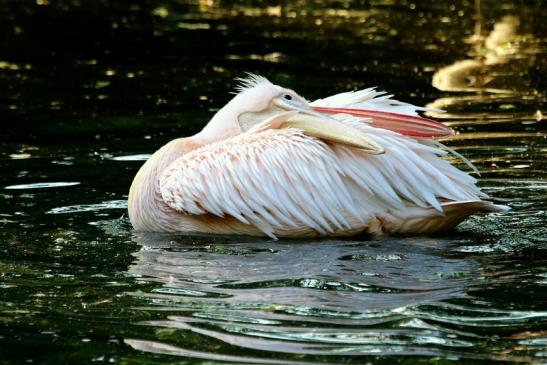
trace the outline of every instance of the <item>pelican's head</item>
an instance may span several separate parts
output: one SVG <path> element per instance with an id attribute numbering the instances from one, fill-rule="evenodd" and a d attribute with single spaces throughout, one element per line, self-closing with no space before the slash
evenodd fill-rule
<path id="1" fill-rule="evenodd" d="M 364 149 L 372 153 L 383 153 L 383 149 L 368 138 L 365 138 L 364 133 L 346 125 L 328 115 L 317 112 L 309 105 L 308 101 L 292 90 L 273 84 L 264 77 L 249 74 L 249 78 L 239 79 L 241 83 L 236 96 L 214 116 L 202 132 L 202 136 L 206 136 L 211 141 L 227 138 L 246 132 L 256 127 L 265 128 L 297 128 L 302 130 L 308 135 Z"/>
<path id="2" fill-rule="evenodd" d="M 247 131 L 252 127 L 276 116 L 288 112 L 297 112 L 303 114 L 314 115 L 322 117 L 326 117 L 314 111 L 305 99 L 292 90 L 273 84 L 265 78 L 253 75 L 246 79 L 240 79 L 241 83 L 238 95 L 231 101 L 241 109 L 237 119 L 242 131 Z"/>
<path id="3" fill-rule="evenodd" d="M 238 93 L 233 99 L 215 114 L 204 130 L 209 137 L 228 137 L 245 132 L 255 125 L 281 113 L 292 111 L 303 113 L 316 114 L 320 114 L 313 110 L 306 100 L 293 91 L 274 84 L 265 78 L 260 76 L 250 74 L 247 78 L 237 80 L 241 83 L 237 88 Z"/>

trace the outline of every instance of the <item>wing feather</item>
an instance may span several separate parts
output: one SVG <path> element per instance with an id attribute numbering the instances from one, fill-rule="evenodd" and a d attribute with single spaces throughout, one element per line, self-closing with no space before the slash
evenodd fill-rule
<path id="1" fill-rule="evenodd" d="M 432 192 L 435 198 L 439 197 L 452 200 L 475 200 L 479 198 L 489 198 L 476 187 L 477 180 L 473 177 L 455 167 L 446 160 L 441 158 L 453 152 L 439 142 L 426 139 L 417 140 L 407 136 L 403 136 L 393 131 L 375 128 L 365 123 L 359 118 L 343 115 L 335 115 L 334 117 L 346 124 L 372 134 L 378 143 L 386 147 L 386 154 L 374 160 L 377 168 L 385 173 L 386 178 L 397 186 L 401 183 L 406 185 L 410 183 L 412 187 L 422 187 L 420 194 L 423 198 L 429 197 L 424 201 L 438 209 L 440 208 L 427 192 Z M 413 165 L 410 171 L 420 177 L 421 184 L 416 186 L 408 176 L 400 182 L 396 176 L 403 177 L 398 169 L 409 166 Z M 476 170 L 472 164 L 461 156 L 455 155 L 459 158 Z M 422 175 L 426 175 L 425 181 Z M 403 149 L 403 154 L 399 153 Z M 398 190 L 398 195 L 402 192 Z"/>
<path id="2" fill-rule="evenodd" d="M 358 149 L 329 143 L 306 135 L 298 129 L 270 129 L 249 132 L 193 150 L 171 163 L 160 177 L 160 193 L 165 203 L 178 212 L 195 215 L 212 214 L 220 217 L 231 216 L 243 223 L 253 225 L 272 238 L 282 229 L 312 229 L 322 235 L 363 226 L 370 217 L 400 210 L 401 206 L 432 207 L 441 213 L 443 209 L 439 199 L 453 201 L 479 200 L 484 195 L 475 187 L 475 179 L 456 168 L 442 158 L 448 153 L 434 145 L 428 145 L 390 131 L 371 127 L 358 118 L 339 117 L 345 123 L 365 131 L 387 151 L 382 155 L 371 155 Z"/>
<path id="3" fill-rule="evenodd" d="M 356 91 L 350 91 L 337 94 L 321 99 L 317 99 L 311 103 L 312 106 L 327 107 L 339 107 L 374 110 L 396 113 L 411 115 L 418 115 L 417 111 L 438 111 L 440 110 L 420 107 L 393 99 L 394 95 L 379 91 L 373 87 Z"/>

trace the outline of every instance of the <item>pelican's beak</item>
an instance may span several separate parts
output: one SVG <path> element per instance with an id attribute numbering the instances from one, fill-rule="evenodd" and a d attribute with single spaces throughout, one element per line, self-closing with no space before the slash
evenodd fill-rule
<path id="1" fill-rule="evenodd" d="M 295 128 L 303 131 L 307 135 L 325 140 L 333 143 L 337 143 L 361 149 L 370 154 L 381 154 L 385 152 L 384 148 L 377 143 L 366 133 L 358 129 L 349 126 L 331 117 L 307 108 L 302 105 L 289 104 L 281 100 L 275 99 L 274 103 L 285 110 L 290 109 L 294 111 L 290 116 L 282 121 L 278 125 L 279 128 Z"/>
<path id="2" fill-rule="evenodd" d="M 289 118 L 279 126 L 282 128 L 292 128 L 301 129 L 307 135 L 322 139 L 331 142 L 358 148 L 363 150 L 371 154 L 381 154 L 385 152 L 384 148 L 382 147 L 369 137 L 368 134 L 357 129 L 346 125 L 336 120 L 329 118 L 322 118 L 311 115 L 301 114 L 299 113 Z"/>
<path id="3" fill-rule="evenodd" d="M 289 111 L 295 111 L 300 113 L 309 115 L 317 117 L 321 119 L 328 119 L 336 121 L 336 120 L 328 114 L 323 113 L 315 110 L 310 106 L 305 105 L 299 101 L 289 100 L 285 99 L 281 97 L 276 97 L 278 98 L 273 99 L 272 103 L 279 108 Z"/>

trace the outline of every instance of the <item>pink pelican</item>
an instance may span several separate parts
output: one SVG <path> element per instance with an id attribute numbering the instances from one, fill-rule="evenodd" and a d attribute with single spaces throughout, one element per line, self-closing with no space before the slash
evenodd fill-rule
<path id="1" fill-rule="evenodd" d="M 452 152 L 432 138 L 452 134 L 451 130 L 438 122 L 418 116 L 417 112 L 426 109 L 397 101 L 373 88 L 340 94 L 309 102 L 292 90 L 273 84 L 263 77 L 250 74 L 241 84 L 235 97 L 214 115 L 202 131 L 192 137 L 175 139 L 156 151 L 139 170 L 131 186 L 128 201 L 129 217 L 134 228 L 139 231 L 192 232 L 280 237 L 348 236 L 362 233 L 379 234 L 431 233 L 451 229 L 472 213 L 504 211 L 508 208 L 482 199 L 488 197 L 477 188 L 476 179 L 455 167 L 442 157 Z"/>

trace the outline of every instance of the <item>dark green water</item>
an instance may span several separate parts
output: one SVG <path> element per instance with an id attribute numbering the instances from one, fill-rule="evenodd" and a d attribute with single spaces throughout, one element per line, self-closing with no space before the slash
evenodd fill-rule
<path id="1" fill-rule="evenodd" d="M 545 120 L 547 53 L 547 10 L 542 1 L 321 1 L 277 3 L 256 1 L 143 1 L 127 2 L 38 0 L 34 2 L 1 0 L 0 15 L 0 364 L 27 363 L 213 364 L 218 362 L 280 364 L 450 363 L 547 362 L 547 134 Z M 472 160 L 482 172 L 481 185 L 496 201 L 513 207 L 509 213 L 473 217 L 446 235 L 368 240 L 274 241 L 233 237 L 199 237 L 134 234 L 127 219 L 125 199 L 132 178 L 147 156 L 172 138 L 193 134 L 229 99 L 234 79 L 247 71 L 263 74 L 311 99 L 345 90 L 376 85 L 397 95 L 399 99 L 446 109 L 438 117 L 460 133 L 446 143 Z"/>

